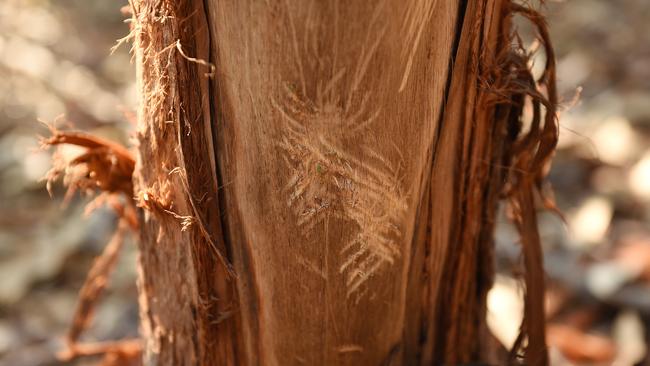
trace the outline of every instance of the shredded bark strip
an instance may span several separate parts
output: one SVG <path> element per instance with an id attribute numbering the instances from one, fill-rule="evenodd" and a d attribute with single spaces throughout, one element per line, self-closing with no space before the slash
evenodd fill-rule
<path id="1" fill-rule="evenodd" d="M 125 231 L 127 227 L 125 223 L 120 223 L 115 233 L 110 241 L 106 246 L 102 254 L 96 259 L 88 273 L 86 280 L 79 292 L 77 307 L 74 314 L 71 327 L 66 338 L 69 347 L 73 349 L 81 334 L 87 327 L 92 319 L 92 313 L 108 283 L 110 276 L 114 269 L 121 249 L 124 242 Z"/>
<path id="2" fill-rule="evenodd" d="M 51 192 L 51 184 L 61 176 L 67 188 L 65 202 L 69 201 L 76 191 L 96 196 L 86 207 L 86 215 L 103 205 L 107 205 L 114 210 L 119 220 L 115 233 L 101 255 L 96 258 L 79 293 L 77 305 L 74 312 L 71 326 L 66 337 L 67 349 L 58 355 L 61 360 L 71 360 L 75 358 L 104 355 L 102 365 L 139 365 L 141 358 L 141 340 L 98 343 L 80 343 L 79 338 L 90 324 L 95 308 L 108 284 L 109 280 L 117 261 L 128 230 L 137 230 L 139 226 L 135 210 L 132 179 L 135 163 L 132 153 L 117 143 L 78 131 L 60 131 L 51 124 L 47 124 L 52 136 L 40 138 L 42 148 L 56 147 L 64 145 L 72 145 L 86 149 L 81 154 L 67 162 L 60 152 L 56 151 L 53 156 L 53 168 L 46 174 L 47 188 Z"/>
<path id="3" fill-rule="evenodd" d="M 536 197 L 540 198 L 548 210 L 559 212 L 544 182 L 558 139 L 556 72 L 555 56 L 544 17 L 531 8 L 510 1 L 502 36 L 513 41 L 512 49 L 505 50 L 498 56 L 499 72 L 504 73 L 496 76 L 497 83 L 492 86 L 499 115 L 508 119 L 510 133 L 515 139 L 504 153 L 505 163 L 508 167 L 507 182 L 504 192 L 509 204 L 511 217 L 521 236 L 525 290 L 524 297 L 525 302 L 524 317 L 519 335 L 512 349 L 510 362 L 515 363 L 521 360 L 525 364 L 548 365 L 546 345 L 546 325 L 544 307 L 545 281 L 541 243 L 537 225 L 537 212 Z M 525 49 L 520 38 L 512 28 L 511 17 L 521 15 L 531 22 L 537 32 L 537 37 L 545 53 L 545 64 L 541 76 L 535 80 L 530 69 L 531 54 Z M 531 105 L 533 113 L 527 132 L 522 131 L 524 109 L 527 102 Z"/>
<path id="4" fill-rule="evenodd" d="M 509 0 L 460 2 L 452 57 L 444 97 L 415 184 L 421 192 L 410 203 L 409 189 L 401 190 L 403 158 L 398 165 L 361 143 L 367 128 L 381 113 L 367 113 L 363 96 L 357 109 L 341 112 L 336 94 L 345 86 L 346 72 L 334 70 L 332 81 L 316 83 L 320 104 L 309 100 L 310 66 L 320 64 L 301 59 L 296 22 L 289 9 L 273 9 L 287 12 L 300 81 L 268 103 L 282 121 L 280 149 L 288 169 L 295 170 L 283 192 L 289 191 L 288 211 L 301 216 L 296 222 L 305 238 L 320 238 L 321 225 L 331 218 L 356 222 L 356 236 L 340 253 L 349 257 L 336 268 L 347 278 L 347 294 L 361 298 L 384 267 L 394 269 L 405 263 L 413 267 L 404 269 L 407 304 L 399 304 L 404 327 L 417 336 L 392 346 L 385 363 L 408 352 L 422 362 L 467 363 L 483 358 L 491 341 L 485 326 L 486 298 L 494 277 L 494 229 L 499 201 L 504 201 L 521 237 L 525 309 L 519 336 L 505 361 L 509 364 L 547 365 L 543 256 L 537 224 L 538 201 L 547 209 L 557 211 L 545 179 L 558 140 L 556 73 L 555 56 L 544 19 L 537 11 Z M 41 140 L 44 147 L 70 144 L 86 149 L 70 162 L 55 154 L 47 185 L 61 176 L 67 188 L 66 201 L 77 191 L 98 195 L 87 210 L 108 203 L 121 219 L 114 238 L 95 262 L 82 289 L 63 359 L 105 354 L 103 366 L 132 362 L 137 357 L 160 364 L 175 363 L 180 349 L 188 354 L 182 358 L 200 365 L 262 363 L 281 341 L 263 335 L 286 325 L 274 318 L 260 279 L 246 270 L 268 271 L 270 261 L 261 267 L 246 245 L 261 238 L 246 232 L 242 224 L 264 226 L 239 211 L 254 211 L 256 206 L 236 206 L 246 200 L 222 192 L 222 164 L 228 163 L 248 174 L 245 168 L 231 162 L 237 143 L 238 121 L 225 120 L 231 100 L 215 106 L 230 95 L 219 89 L 220 50 L 214 49 L 209 1 L 132 0 L 124 12 L 131 15 L 131 33 L 117 44 L 133 41 L 141 102 L 136 133 L 139 143 L 137 157 L 121 145 L 82 133 L 50 129 L 52 136 Z M 145 342 L 78 344 L 113 269 L 127 228 L 139 232 L 140 266 L 139 280 L 141 328 Z M 400 76 L 397 91 L 407 93 L 416 76 L 421 36 L 441 2 L 420 1 L 406 13 L 411 25 L 404 54 L 406 68 Z M 517 15 L 533 24 L 546 59 L 541 76 L 535 80 L 529 64 L 534 54 L 526 50 L 512 23 Z M 380 24 L 381 8 L 374 13 L 367 31 L 378 38 L 361 51 L 359 66 L 351 88 L 355 92 L 387 32 Z M 337 356 L 360 357 L 375 350 L 356 339 L 342 341 L 335 350 Z M 299 264 L 310 270 L 326 289 L 335 275 L 302 256 Z M 341 151 L 349 145 L 365 149 L 365 157 L 386 169 L 371 169 L 354 154 Z M 402 228 L 409 206 L 417 206 L 410 240 Z M 340 129 L 348 132 L 351 143 L 336 145 L 343 140 L 329 120 L 346 120 Z M 271 273 L 272 286 L 287 280 Z M 409 239 L 413 258 L 401 249 Z M 231 265 L 232 258 L 239 258 L 237 277 Z M 524 120 L 524 109 L 532 110 L 530 120 Z"/>

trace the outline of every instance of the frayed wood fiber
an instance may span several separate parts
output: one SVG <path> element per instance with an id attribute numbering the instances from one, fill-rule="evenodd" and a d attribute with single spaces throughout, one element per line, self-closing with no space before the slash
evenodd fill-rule
<path id="1" fill-rule="evenodd" d="M 400 358 L 425 364 L 441 361 L 453 364 L 483 359 L 490 340 L 484 324 L 486 296 L 493 279 L 493 230 L 498 201 L 506 197 L 522 235 L 526 290 L 526 315 L 521 336 L 509 362 L 546 364 L 542 299 L 544 286 L 533 198 L 540 191 L 544 172 L 557 137 L 553 60 L 540 80 L 531 79 L 527 53 L 517 45 L 511 24 L 513 13 L 521 13 L 539 27 L 542 45 L 550 46 L 541 18 L 533 11 L 508 1 L 378 3 L 373 6 L 282 2 L 223 4 L 142 0 L 134 4 L 134 27 L 143 102 L 139 135 L 141 156 L 156 156 L 156 163 L 142 160 L 138 188 L 167 199 L 167 208 L 181 217 L 194 217 L 184 231 L 170 232 L 163 216 L 152 215 L 149 235 L 154 235 L 158 252 L 179 247 L 170 243 L 188 242 L 193 266 L 182 267 L 193 280 L 167 279 L 189 292 L 200 316 L 220 319 L 219 326 L 209 326 L 207 319 L 194 322 L 202 329 L 199 343 L 222 347 L 228 359 L 251 363 L 292 359 L 310 363 L 337 362 L 339 352 L 313 353 L 315 343 L 333 344 L 334 334 L 362 350 L 343 354 L 359 363 Z M 173 316 L 166 321 L 150 319 L 152 334 L 170 333 Z M 524 104 L 529 102 L 534 112 L 530 130 L 520 131 Z M 210 249 L 212 243 L 233 266 L 237 279 L 228 281 L 228 269 Z M 371 342 L 362 335 L 382 330 L 387 338 Z M 180 261 L 181 252 L 167 252 L 169 262 Z M 233 314 L 224 327 L 221 314 Z M 455 14 L 443 23 L 441 14 Z M 552 60 L 552 49 L 546 47 L 547 59 Z M 206 357 L 199 346 L 196 357 Z M 219 293 L 220 303 L 209 300 Z M 352 321 L 341 324 L 341 315 Z"/>
<path id="2" fill-rule="evenodd" d="M 114 269 L 128 229 L 136 231 L 139 225 L 133 200 L 133 192 L 132 177 L 135 165 L 135 161 L 130 151 L 117 143 L 77 131 L 61 131 L 52 124 L 46 124 L 50 132 L 50 136 L 40 138 L 41 147 L 45 149 L 53 146 L 56 150 L 52 157 L 53 167 L 46 173 L 47 189 L 51 193 L 51 184 L 62 176 L 67 190 L 63 204 L 67 204 L 76 191 L 96 197 L 86 205 L 85 214 L 88 215 L 97 208 L 106 205 L 114 210 L 119 220 L 115 233 L 101 255 L 97 257 L 90 270 L 79 293 L 71 324 L 65 339 L 65 349 L 57 353 L 58 358 L 63 361 L 69 361 L 82 357 L 103 356 L 104 360 L 119 358 L 124 364 L 140 358 L 142 348 L 139 341 L 102 342 L 95 344 L 80 341 L 80 337 L 90 325 L 96 308 L 106 288 Z M 65 145 L 71 145 L 82 149 L 82 153 L 75 157 L 66 159 L 59 149 Z"/>
<path id="3" fill-rule="evenodd" d="M 144 212 L 140 246 L 141 256 L 140 297 L 142 328 L 146 338 L 145 365 L 236 364 L 234 325 L 237 319 L 228 315 L 234 307 L 234 285 L 221 226 L 217 193 L 218 187 L 212 144 L 211 107 L 208 99 L 210 78 L 215 74 L 214 65 L 209 62 L 209 45 L 208 26 L 202 1 L 132 0 L 131 4 L 133 49 L 136 61 L 141 102 L 138 117 L 137 137 L 139 144 L 139 157 L 134 178 L 136 195 L 144 208 L 153 208 Z M 169 292 L 170 288 L 177 289 L 177 293 Z"/>
<path id="4" fill-rule="evenodd" d="M 544 281 L 540 241 L 536 223 L 536 197 L 553 209 L 543 181 L 557 140 L 555 72 L 554 55 L 543 18 L 535 11 L 508 0 L 455 1 L 385 0 L 379 2 L 130 0 L 131 33 L 119 43 L 132 41 L 141 100 L 138 114 L 136 158 L 103 142 L 90 146 L 91 139 L 57 133 L 49 143 L 81 143 L 96 154 L 74 164 L 103 170 L 90 181 L 80 174 L 71 179 L 80 189 L 95 188 L 127 195 L 140 236 L 139 284 L 144 365 L 418 365 L 483 363 L 547 365 L 543 311 Z M 511 353 L 499 352 L 485 324 L 486 298 L 494 278 L 494 218 L 501 201 L 505 201 L 522 238 L 525 315 L 520 335 Z M 535 80 L 529 68 L 530 55 L 521 44 L 511 22 L 516 14 L 527 18 L 536 28 L 547 59 L 541 78 Z M 114 258 L 112 245 L 97 272 L 108 273 Z M 523 122 L 525 106 L 532 110 L 532 120 Z M 67 174 L 61 166 L 51 177 Z"/>
<path id="5" fill-rule="evenodd" d="M 505 198 L 513 214 L 512 218 L 521 233 L 525 290 L 525 315 L 519 337 L 509 359 L 502 359 L 498 362 L 541 365 L 548 364 L 545 341 L 544 282 L 541 247 L 536 220 L 535 195 L 544 197 L 543 182 L 557 139 L 555 72 L 554 55 L 543 18 L 535 11 L 511 1 L 495 2 L 487 5 L 480 1 L 467 6 L 456 61 L 458 75 L 469 73 L 469 77 L 453 76 L 442 133 L 442 139 L 438 148 L 440 161 L 457 147 L 445 146 L 447 141 L 463 141 L 462 159 L 456 181 L 462 188 L 454 206 L 460 220 L 450 224 L 458 230 L 443 240 L 442 246 L 455 245 L 446 249 L 446 262 L 440 273 L 442 284 L 433 316 L 439 321 L 432 337 L 437 339 L 432 359 L 443 359 L 450 364 L 478 360 L 490 338 L 475 325 L 484 321 L 486 295 L 493 282 L 493 233 L 498 201 Z M 527 18 L 538 28 L 540 41 L 544 47 L 547 65 L 539 80 L 534 80 L 530 71 L 529 56 L 512 27 L 512 18 L 518 13 Z M 525 103 L 532 104 L 533 116 L 528 132 L 522 130 Z M 438 184 L 434 164 L 432 190 Z M 450 127 L 459 119 L 464 127 Z M 553 208 L 551 200 L 545 199 L 548 208 Z"/>

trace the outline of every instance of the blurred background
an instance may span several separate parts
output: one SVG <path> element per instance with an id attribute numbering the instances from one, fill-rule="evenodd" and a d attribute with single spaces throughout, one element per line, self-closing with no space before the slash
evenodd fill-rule
<path id="1" fill-rule="evenodd" d="M 86 218 L 83 213 L 87 198 L 75 197 L 67 206 L 63 205 L 64 190 L 60 183 L 54 185 L 53 194 L 50 198 L 41 179 L 50 167 L 51 152 L 39 150 L 37 135 L 48 135 L 48 129 L 36 119 L 52 122 L 62 114 L 78 128 L 128 145 L 131 127 L 127 117 L 136 107 L 135 71 L 126 45 L 109 54 L 117 39 L 129 33 L 120 9 L 127 1 L 49 0 L 0 0 L 0 366 L 60 365 L 54 353 L 61 350 L 65 333 L 70 324 L 78 292 L 94 257 L 100 253 L 115 229 L 116 221 L 112 211 L 102 208 Z M 85 339 L 109 340 L 136 336 L 138 319 L 135 280 L 135 246 L 131 240 L 124 247 L 117 268 Z"/>
<path id="2" fill-rule="evenodd" d="M 566 223 L 552 213 L 540 215 L 549 287 L 547 297 L 548 335 L 553 365 L 649 365 L 650 313 L 650 5 L 647 0 L 569 0 L 547 2 L 546 12 L 558 58 L 558 80 L 562 99 L 561 140 L 550 176 L 559 206 L 566 216 Z M 36 120 L 55 121 L 61 114 L 77 128 L 129 145 L 130 119 L 137 103 L 134 68 L 126 44 L 110 55 L 112 46 L 129 31 L 119 10 L 126 2 L 74 0 L 0 0 L 0 366 L 63 365 L 55 357 L 72 317 L 78 292 L 94 257 L 101 252 L 117 223 L 110 210 L 99 210 L 87 217 L 82 214 L 88 199 L 76 197 L 63 206 L 64 189 L 56 184 L 51 199 L 41 179 L 50 167 L 50 153 L 39 149 L 36 135 L 47 135 L 47 129 Z M 489 298 L 488 321 L 494 333 L 508 347 L 515 339 L 522 313 L 521 288 L 512 276 L 521 260 L 517 234 L 504 218 L 497 229 L 497 256 L 499 275 Z M 131 239 L 126 246 L 90 329 L 83 338 L 87 340 L 109 340 L 137 336 L 137 310 L 135 280 L 135 248 Z M 93 364 L 78 360 L 75 365 Z"/>

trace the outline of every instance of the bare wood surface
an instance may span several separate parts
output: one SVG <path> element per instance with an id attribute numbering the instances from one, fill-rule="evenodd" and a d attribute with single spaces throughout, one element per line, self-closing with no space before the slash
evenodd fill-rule
<path id="1" fill-rule="evenodd" d="M 139 125 L 140 156 L 136 176 L 138 199 L 143 208 L 141 297 L 146 359 L 148 365 L 406 365 L 486 361 L 489 346 L 484 324 L 485 296 L 492 282 L 492 218 L 505 174 L 501 168 L 511 119 L 499 117 L 482 81 L 489 80 L 499 48 L 508 47 L 500 36 L 505 7 L 501 0 L 463 1 L 386 0 L 374 2 L 310 1 L 138 1 L 133 3 L 143 105 Z"/>
<path id="2" fill-rule="evenodd" d="M 444 100 L 458 4 L 454 1 L 304 2 L 239 2 L 211 2 L 209 8 L 216 68 L 214 107 L 220 173 L 225 185 L 223 192 L 235 268 L 238 278 L 246 351 L 252 363 L 273 364 L 393 364 L 405 358 L 403 338 L 418 329 L 405 329 L 407 274 L 419 200 L 424 190 L 423 174 L 430 161 L 435 133 Z"/>

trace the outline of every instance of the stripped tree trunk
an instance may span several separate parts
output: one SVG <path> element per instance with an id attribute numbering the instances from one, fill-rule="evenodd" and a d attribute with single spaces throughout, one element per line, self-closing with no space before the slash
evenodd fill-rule
<path id="1" fill-rule="evenodd" d="M 527 363 L 546 364 L 542 307 L 543 280 L 532 206 L 533 188 L 550 151 L 539 151 L 543 138 L 554 144 L 553 115 L 519 140 L 519 117 L 525 95 L 533 94 L 535 82 L 526 87 L 526 65 L 516 67 L 525 56 L 511 48 L 510 14 L 519 9 L 507 0 L 447 0 L 309 1 L 133 0 L 135 50 L 142 98 L 137 133 L 139 152 L 135 173 L 135 192 L 141 208 L 140 301 L 146 365 L 421 365 L 492 361 L 494 348 L 485 325 L 485 300 L 493 278 L 493 228 L 498 199 L 508 190 L 530 237 L 534 247 L 524 249 L 528 290 L 523 336 L 527 336 Z M 512 165 L 527 173 L 513 178 Z M 541 81 L 552 85 L 552 75 Z"/>

